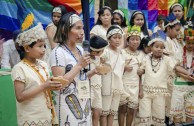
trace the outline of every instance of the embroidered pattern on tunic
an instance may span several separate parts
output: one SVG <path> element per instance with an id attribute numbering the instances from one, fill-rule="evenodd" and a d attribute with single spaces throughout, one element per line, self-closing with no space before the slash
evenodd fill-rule
<path id="1" fill-rule="evenodd" d="M 167 88 L 163 88 L 150 86 L 143 85 L 143 90 L 149 94 L 152 95 L 161 95 L 161 94 L 166 96 L 170 96 L 170 95 Z"/>

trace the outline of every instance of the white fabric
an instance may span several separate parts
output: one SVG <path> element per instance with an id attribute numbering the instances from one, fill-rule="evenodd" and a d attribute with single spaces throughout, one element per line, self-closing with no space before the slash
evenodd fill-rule
<path id="1" fill-rule="evenodd" d="M 70 23 L 70 27 L 71 26 L 77 22 L 82 20 L 81 19 L 78 15 L 74 14 L 72 15 L 71 15 L 69 19 Z"/>
<path id="2" fill-rule="evenodd" d="M 130 72 L 125 71 L 123 75 L 123 80 L 124 90 L 129 94 L 130 98 L 128 102 L 128 106 L 131 108 L 136 109 L 138 106 L 138 102 L 139 98 L 138 100 L 139 92 L 139 76 L 137 75 L 137 71 L 140 66 L 141 62 L 142 64 L 142 60 L 144 56 L 144 54 L 142 52 L 138 51 L 137 50 L 135 55 L 132 55 L 135 53 L 130 53 L 129 54 L 128 49 L 123 49 L 122 52 L 125 56 L 126 60 L 125 60 L 126 62 L 130 60 L 130 63 L 127 65 L 131 65 L 129 66 L 133 67 L 132 71 Z M 127 97 L 122 95 L 121 96 L 121 103 L 125 101 L 126 101 Z"/>
<path id="3" fill-rule="evenodd" d="M 162 30 L 161 29 L 159 26 L 155 26 L 157 27 L 154 27 L 154 33 L 158 31 L 158 30 Z"/>
<path id="4" fill-rule="evenodd" d="M 92 108 L 95 108 L 102 109 L 102 103 L 101 88 L 102 86 L 101 81 L 102 83 L 101 75 L 99 75 L 95 74 L 90 80 L 91 84 L 91 99 L 92 103 L 91 101 Z M 100 57 L 96 57 L 98 56 L 94 57 L 96 58 L 95 60 L 91 60 L 91 62 L 90 66 L 91 70 L 95 69 L 96 66 L 100 64 Z"/>
<path id="5" fill-rule="evenodd" d="M 40 122 L 39 121 L 44 124 L 46 124 L 44 126 L 51 126 L 51 117 L 52 119 L 51 111 L 47 106 L 46 101 L 47 103 L 44 92 L 42 92 L 31 98 L 26 100 L 20 103 L 18 102 L 16 102 L 17 112 L 17 117 L 18 125 L 20 126 L 24 126 L 25 122 L 26 123 L 33 125 L 33 120 L 35 124 L 35 126 L 41 126 L 43 125 L 36 125 Z M 17 80 L 23 82 L 25 85 L 25 89 L 23 90 L 31 90 L 42 84 L 42 83 L 38 75 L 32 68 L 27 65 L 22 61 L 15 65 L 12 71 L 12 79 L 13 81 Z M 43 69 L 42 67 L 39 67 L 39 70 L 40 74 L 45 78 L 43 79 L 47 79 L 46 74 Z M 49 73 L 48 70 L 46 63 L 42 62 L 44 61 L 37 60 L 39 65 L 40 64 L 44 67 L 45 67 L 47 72 Z"/>
<path id="6" fill-rule="evenodd" d="M 52 12 L 55 13 L 53 12 L 60 13 L 61 15 L 62 11 L 61 13 L 61 8 L 59 7 L 55 7 Z"/>
<path id="7" fill-rule="evenodd" d="M 1 63 L 1 68 L 5 68 L 9 69 L 13 68 L 13 66 L 17 64 L 18 62 L 19 64 L 20 58 L 20 57 L 15 47 L 14 41 L 11 39 L 9 40 L 4 43 L 3 44 L 3 51 Z"/>
<path id="8" fill-rule="evenodd" d="M 54 99 L 56 100 L 56 106 L 55 106 L 60 125 L 64 125 L 70 123 L 71 126 L 78 126 L 82 125 L 87 126 L 91 126 L 91 113 L 90 100 L 88 99 L 79 99 L 78 96 L 77 83 L 79 79 L 79 74 L 74 78 L 75 82 L 74 84 L 74 82 L 70 84 L 70 86 L 61 90 L 61 94 L 60 92 L 55 92 L 56 96 Z M 51 61 L 50 60 L 51 67 L 54 66 L 64 67 L 65 68 L 68 64 L 72 64 L 74 67 L 77 63 L 76 61 L 73 57 L 66 49 L 61 46 L 58 46 L 52 50 L 50 57 Z M 76 47 L 81 51 L 82 55 L 83 53 L 83 49 L 79 46 Z M 71 106 L 74 109 L 70 109 Z M 77 116 L 73 115 L 76 114 Z"/>
<path id="9" fill-rule="evenodd" d="M 97 35 L 101 37 L 105 40 L 107 40 L 106 33 L 107 35 L 107 30 L 101 25 L 95 25 L 90 32 L 90 34 L 92 34 Z"/>

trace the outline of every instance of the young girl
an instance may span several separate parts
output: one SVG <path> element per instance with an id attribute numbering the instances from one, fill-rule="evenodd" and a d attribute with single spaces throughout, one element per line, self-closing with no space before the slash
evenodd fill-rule
<path id="1" fill-rule="evenodd" d="M 141 27 L 141 39 L 145 36 L 149 36 L 153 33 L 149 30 L 148 29 L 146 23 L 145 16 L 143 12 L 139 11 L 134 11 L 131 16 L 130 22 L 130 26 L 132 26 L 136 25 Z"/>
<path id="2" fill-rule="evenodd" d="M 108 44 L 108 42 L 102 38 L 98 36 L 95 35 L 91 37 L 90 42 L 90 52 L 91 62 L 90 67 L 91 71 L 88 72 L 88 77 L 92 79 L 90 79 L 91 83 L 91 105 L 93 114 L 92 117 L 93 126 L 98 126 L 98 124 L 100 117 L 102 109 L 102 103 L 101 86 L 102 88 L 101 79 L 101 73 L 95 68 L 101 64 L 100 59 L 100 55 L 103 53 L 104 49 Z"/>
<path id="3" fill-rule="evenodd" d="M 140 51 L 141 49 L 144 54 L 145 55 L 150 53 L 151 51 L 150 46 L 149 48 L 148 44 L 150 40 L 150 37 L 144 37 L 141 41 L 139 48 Z"/>
<path id="4" fill-rule="evenodd" d="M 17 38 L 16 42 L 18 42 L 21 47 L 21 52 L 23 52 L 19 54 L 23 54 L 25 55 L 21 56 L 22 60 L 16 65 L 14 67 L 12 71 L 12 79 L 14 83 L 16 99 L 17 99 L 17 114 L 18 126 L 28 126 L 32 125 L 37 126 L 52 126 L 52 115 L 56 117 L 53 106 L 52 102 L 52 98 L 50 92 L 51 89 L 60 89 L 62 85 L 58 82 L 54 81 L 52 81 L 52 78 L 49 78 L 49 73 L 47 65 L 43 61 L 39 60 L 39 59 L 43 57 L 45 53 L 45 43 L 46 35 L 41 24 L 39 24 L 34 27 L 31 25 L 29 25 L 33 28 L 29 29 L 25 29 L 27 30 L 22 29 L 23 32 L 19 34 L 18 38 Z M 51 112 L 52 109 L 52 113 Z"/>
<path id="5" fill-rule="evenodd" d="M 113 13 L 113 17 L 114 23 L 120 26 L 123 30 L 124 31 L 123 38 L 120 48 L 125 48 L 126 44 L 127 32 L 128 30 L 126 22 L 126 19 L 123 12 L 120 10 L 115 10 Z"/>
<path id="6" fill-rule="evenodd" d="M 173 15 L 175 14 L 168 14 L 170 15 L 166 17 L 165 25 L 165 29 L 164 33 L 165 32 L 167 36 L 167 40 L 166 40 L 164 53 L 171 57 L 172 58 L 178 61 L 179 62 L 181 61 L 182 53 L 182 47 L 180 43 L 179 44 L 176 38 L 180 32 L 181 25 L 179 20 L 177 20 L 175 16 Z M 170 71 L 172 72 L 169 72 L 168 84 L 168 88 L 170 93 L 172 92 L 173 83 L 175 75 L 174 71 Z M 170 108 L 171 100 L 171 96 L 170 96 L 166 98 L 167 102 L 166 100 L 166 116 L 169 117 Z"/>
<path id="7" fill-rule="evenodd" d="M 183 42 L 184 36 L 184 27 L 185 23 L 184 16 L 184 6 L 182 4 L 178 3 L 173 3 L 175 4 L 172 4 L 170 8 L 169 13 L 173 13 L 175 16 L 180 22 L 182 26 L 181 25 L 181 30 L 179 31 L 181 31 L 179 35 L 177 36 L 177 40 L 182 46 L 183 47 L 185 43 Z"/>
<path id="8" fill-rule="evenodd" d="M 113 21 L 112 20 L 113 16 L 112 15 L 112 9 L 110 7 L 106 6 L 105 6 L 99 10 L 98 14 L 98 18 L 96 24 L 92 29 L 90 32 L 90 34 L 91 36 L 96 35 L 100 36 L 101 37 L 106 40 L 107 40 L 106 36 L 108 28 L 111 26 Z"/>
<path id="9" fill-rule="evenodd" d="M 194 108 L 193 110 L 194 105 L 194 101 L 193 97 L 194 93 L 194 89 L 193 82 L 192 82 L 187 79 L 188 78 L 181 75 L 176 77 L 173 89 L 172 96 L 171 105 L 171 109 L 170 113 L 173 117 L 174 123 L 188 122 L 192 122 L 192 118 L 194 117 L 194 112 L 193 114 Z M 194 72 L 193 70 L 194 66 L 194 36 L 194 30 L 192 29 L 189 29 L 185 30 L 185 40 L 186 44 L 184 48 L 183 49 L 183 54 L 182 56 L 183 60 L 181 64 L 190 74 L 193 74 Z M 183 118 L 186 117 L 186 120 Z"/>
<path id="10" fill-rule="evenodd" d="M 120 47 L 123 32 L 121 28 L 119 26 L 115 25 L 114 25 L 110 27 L 107 32 L 107 37 L 109 44 L 109 45 L 104 51 L 104 52 L 101 57 L 102 57 L 103 61 L 108 64 L 111 65 L 112 70 L 113 71 L 106 74 L 107 75 L 102 75 L 102 110 L 101 123 L 100 121 L 101 126 L 112 126 L 114 117 L 114 115 L 116 115 L 118 110 L 120 98 L 120 95 L 123 91 L 123 87 L 122 76 L 124 71 L 125 59 L 124 55 L 123 55 L 118 47 L 119 45 Z"/>
<path id="11" fill-rule="evenodd" d="M 151 46 L 152 53 L 146 56 L 142 64 L 141 69 L 145 70 L 145 77 L 142 85 L 143 87 L 143 92 L 144 96 L 139 102 L 139 110 L 140 122 L 140 126 L 151 125 L 151 119 L 152 117 L 152 122 L 154 125 L 161 126 L 165 126 L 164 122 L 165 118 L 165 96 L 169 95 L 167 86 L 168 72 L 168 71 L 172 71 L 173 69 L 185 75 L 189 75 L 188 72 L 181 67 L 180 66 L 176 66 L 177 61 L 165 55 L 163 55 L 163 50 L 165 47 L 166 36 L 165 35 L 162 31 L 158 31 L 152 35 L 151 40 L 147 45 Z"/>
<path id="12" fill-rule="evenodd" d="M 139 26 L 133 26 L 128 34 L 127 43 L 128 47 L 122 50 L 122 52 L 125 56 L 126 61 L 125 66 L 125 71 L 123 75 L 123 81 L 124 89 L 129 95 L 127 96 L 123 95 L 121 95 L 120 105 L 119 110 L 119 126 L 124 126 L 124 125 L 125 113 L 126 115 L 126 126 L 131 126 L 133 120 L 134 112 L 138 107 L 139 94 L 140 95 L 142 96 L 141 81 L 141 80 L 138 74 L 138 70 L 142 61 L 144 54 L 140 51 L 137 50 L 140 44 L 141 39 L 140 37 L 141 31 Z M 130 96 L 130 99 L 127 97 Z"/>

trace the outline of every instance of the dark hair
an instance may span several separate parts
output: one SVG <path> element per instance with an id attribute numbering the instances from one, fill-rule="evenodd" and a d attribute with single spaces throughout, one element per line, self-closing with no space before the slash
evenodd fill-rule
<path id="1" fill-rule="evenodd" d="M 121 30 L 119 25 L 119 27 L 116 25 L 112 25 L 112 27 L 111 25 L 107 31 L 107 36 L 109 32 L 113 29 L 120 29 L 122 32 L 122 28 Z M 106 39 L 109 39 L 111 38 L 111 36 L 108 38 Z"/>
<path id="2" fill-rule="evenodd" d="M 65 7 L 66 6 L 60 5 L 58 6 L 57 7 L 59 7 L 61 10 L 61 16 L 62 16 L 67 13 L 67 11 Z M 54 8 L 57 8 L 55 7 L 53 7 L 51 16 L 53 16 L 53 12 Z"/>
<path id="3" fill-rule="evenodd" d="M 132 14 L 130 21 L 130 26 L 133 26 L 134 24 L 134 19 L 137 14 L 142 14 L 144 19 L 144 23 L 142 27 L 141 28 L 142 33 L 143 31 L 143 34 L 149 36 L 148 29 L 147 28 L 146 21 L 144 13 L 140 11 L 142 13 L 138 13 L 134 15 L 134 13 L 138 12 L 139 11 L 134 11 Z"/>
<path id="4" fill-rule="evenodd" d="M 113 14 L 112 9 L 111 9 L 108 7 L 105 7 L 101 8 L 98 12 L 98 18 L 96 24 L 97 25 L 102 25 L 102 21 L 100 20 L 100 16 L 103 15 L 105 10 L 109 10 L 112 16 Z M 111 24 L 113 24 L 113 18 L 111 21 Z"/>
<path id="5" fill-rule="evenodd" d="M 114 14 L 118 14 L 120 16 L 122 23 L 121 21 L 121 26 L 122 28 L 127 27 L 125 15 L 123 18 L 122 15 L 120 13 L 114 12 L 113 15 L 114 17 Z"/>
<path id="6" fill-rule="evenodd" d="M 157 23 L 158 22 L 162 20 L 165 21 L 165 19 L 164 15 L 158 15 L 157 19 Z"/>
<path id="7" fill-rule="evenodd" d="M 25 50 L 23 46 L 18 46 L 20 47 L 16 48 L 18 53 L 19 53 L 20 59 L 22 60 L 25 56 Z M 38 42 L 33 42 L 29 45 L 28 46 L 32 48 L 33 48 L 33 46 Z"/>
<path id="8" fill-rule="evenodd" d="M 140 45 L 138 49 L 141 50 L 145 49 L 144 48 L 148 46 L 149 41 L 151 40 L 150 37 L 145 37 L 141 40 Z"/>
<path id="9" fill-rule="evenodd" d="M 177 23 L 173 25 L 172 25 L 165 27 L 164 33 L 165 32 L 166 33 L 167 32 L 167 28 L 169 27 L 171 29 L 175 27 L 177 25 L 181 25 L 181 23 Z M 165 21 L 164 26 L 166 26 L 169 22 L 166 20 Z"/>
<path id="10" fill-rule="evenodd" d="M 176 5 L 173 7 L 171 7 L 175 4 L 179 4 L 181 6 L 182 6 L 183 15 L 181 19 L 180 20 L 181 24 L 184 26 L 185 25 L 184 14 L 184 7 L 181 3 L 177 2 L 173 4 L 172 4 L 170 8 L 169 13 L 173 13 L 173 10 L 175 6 L 178 6 Z"/>
<path id="11" fill-rule="evenodd" d="M 13 34 L 12 38 L 14 42 L 16 41 L 17 37 L 21 32 L 21 30 L 15 30 L 13 33 Z"/>
<path id="12" fill-rule="evenodd" d="M 60 19 L 58 24 L 56 33 L 54 37 L 54 41 L 57 43 L 64 44 L 64 41 L 65 43 L 68 39 L 68 33 L 69 33 L 71 29 L 74 25 L 70 26 L 70 24 L 69 20 L 70 16 L 74 14 L 75 13 L 72 12 L 68 13 L 62 16 L 61 19 Z"/>

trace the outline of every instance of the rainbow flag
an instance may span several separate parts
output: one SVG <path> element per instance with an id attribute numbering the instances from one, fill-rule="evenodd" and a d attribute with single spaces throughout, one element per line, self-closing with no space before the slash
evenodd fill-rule
<path id="1" fill-rule="evenodd" d="M 78 14 L 82 17 L 82 11 L 81 0 L 21 0 L 20 3 L 22 3 L 25 8 L 27 11 L 31 11 L 35 16 L 38 22 L 41 22 L 45 28 L 51 21 L 51 12 L 53 7 L 59 5 L 64 5 L 66 8 L 68 12 L 72 11 Z M 17 12 L 18 8 L 15 2 L 19 0 L 0 0 L 0 6 L 1 4 L 0 11 L 0 35 L 5 38 L 8 39 L 10 39 L 13 31 L 19 29 L 20 27 L 20 23 L 18 19 L 17 18 Z M 92 27 L 94 24 L 94 0 L 90 0 L 90 5 L 89 3 L 90 9 L 90 26 Z"/>
<path id="2" fill-rule="evenodd" d="M 143 10 L 141 11 L 145 14 L 146 20 L 147 25 L 148 23 L 148 28 L 152 30 L 153 30 L 156 25 L 156 20 L 158 15 L 163 14 L 161 15 L 167 16 L 168 14 L 169 9 L 172 4 L 176 2 L 179 2 L 184 5 L 185 13 L 185 18 L 189 16 L 192 17 L 193 17 L 193 11 L 194 13 L 193 6 L 193 0 L 118 0 L 118 8 L 122 10 L 125 14 L 126 17 L 129 17 L 126 19 L 130 19 L 132 14 L 134 10 Z M 189 4 L 190 2 L 190 6 Z M 189 12 L 188 10 L 189 8 Z"/>

